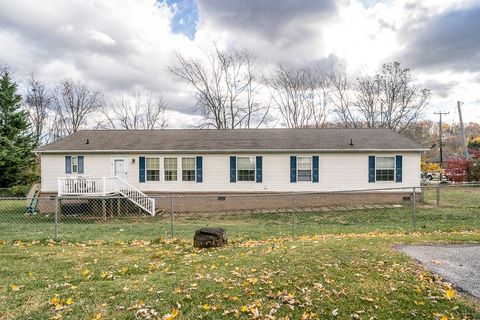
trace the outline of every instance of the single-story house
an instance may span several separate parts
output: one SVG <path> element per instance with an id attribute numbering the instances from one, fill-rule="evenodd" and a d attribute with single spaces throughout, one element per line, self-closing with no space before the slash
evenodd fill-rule
<path id="1" fill-rule="evenodd" d="M 83 130 L 36 149 L 37 154 L 41 157 L 41 195 L 78 196 L 105 196 L 117 194 L 132 198 L 151 197 L 138 205 L 153 215 L 160 202 L 149 199 L 155 195 L 182 195 L 186 196 L 215 195 L 222 201 L 230 195 L 250 195 L 254 193 L 269 193 L 282 194 L 291 192 L 308 193 L 330 193 L 334 191 L 364 190 L 420 186 L 420 169 L 421 153 L 426 150 L 404 136 L 387 129 L 310 129 L 249 129 L 227 130 L 192 129 L 140 130 Z M 316 206 L 317 200 L 306 201 L 311 206 Z M 189 206 L 202 207 L 198 202 Z M 247 201 L 252 207 L 255 201 Z"/>

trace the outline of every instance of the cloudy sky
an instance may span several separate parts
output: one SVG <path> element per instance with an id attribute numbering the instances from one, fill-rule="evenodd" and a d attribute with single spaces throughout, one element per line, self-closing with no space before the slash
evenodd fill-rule
<path id="1" fill-rule="evenodd" d="M 169 127 L 185 127 L 195 124 L 198 119 L 193 110 L 194 103 L 190 89 L 176 79 L 168 72 L 167 67 L 175 62 L 175 52 L 194 57 L 211 48 L 213 41 L 221 48 L 231 47 L 246 48 L 255 51 L 260 69 L 267 70 L 280 63 L 296 66 L 309 65 L 315 63 L 343 63 L 350 74 L 372 73 L 384 62 L 397 61 L 410 68 L 417 79 L 434 92 L 427 117 L 433 117 L 433 111 L 449 111 L 448 122 L 457 121 L 458 115 L 454 112 L 457 99 L 464 102 L 464 120 L 480 122 L 480 0 L 387 0 L 383 1 L 367 0 L 170 0 L 163 1 L 147 0 L 0 0 L 0 66 L 7 66 L 19 82 L 33 72 L 44 82 L 54 84 L 66 77 L 84 81 L 105 92 L 107 98 L 126 92 L 154 91 L 162 93 L 171 106 Z"/>

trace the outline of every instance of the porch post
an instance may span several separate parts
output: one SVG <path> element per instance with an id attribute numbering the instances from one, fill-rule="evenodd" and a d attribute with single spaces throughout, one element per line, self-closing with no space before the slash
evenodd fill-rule
<path id="1" fill-rule="evenodd" d="M 60 181 L 62 181 L 60 177 L 58 177 L 57 180 L 57 194 L 60 195 L 63 193 L 62 186 L 62 182 Z"/>
<path id="2" fill-rule="evenodd" d="M 103 175 L 102 180 L 103 184 L 102 195 L 105 196 L 106 194 L 106 177 L 104 176 Z"/>

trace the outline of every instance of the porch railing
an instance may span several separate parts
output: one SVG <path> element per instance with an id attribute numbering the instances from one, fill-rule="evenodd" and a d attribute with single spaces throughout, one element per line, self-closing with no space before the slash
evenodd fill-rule
<path id="1" fill-rule="evenodd" d="M 89 196 L 100 195 L 105 196 L 111 194 L 120 194 L 146 211 L 155 216 L 155 200 L 149 197 L 123 179 L 116 177 L 91 177 L 80 176 L 76 177 L 58 177 L 58 196 L 76 196 L 85 195 Z"/>

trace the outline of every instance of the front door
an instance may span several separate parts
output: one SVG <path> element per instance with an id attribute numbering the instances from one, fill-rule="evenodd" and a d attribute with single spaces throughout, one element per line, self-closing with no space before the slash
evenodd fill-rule
<path id="1" fill-rule="evenodd" d="M 126 168 L 126 159 L 124 158 L 114 158 L 113 161 L 114 172 L 114 176 L 126 180 L 126 173 L 127 175 Z"/>

